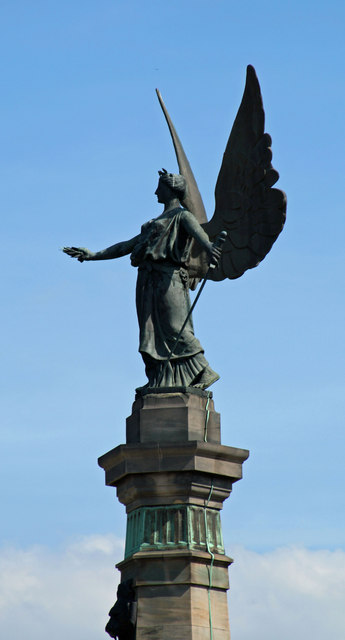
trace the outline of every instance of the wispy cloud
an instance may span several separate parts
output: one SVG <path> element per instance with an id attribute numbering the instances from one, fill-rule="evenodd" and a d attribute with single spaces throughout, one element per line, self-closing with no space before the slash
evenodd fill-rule
<path id="1" fill-rule="evenodd" d="M 343 640 L 345 628 L 345 552 L 321 550 L 313 551 L 302 548 L 282 548 L 262 554 L 252 552 L 243 548 L 231 549 L 236 561 L 231 569 L 230 616 L 233 640 L 278 640 L 291 640 L 292 636 L 296 640 L 333 638 L 331 640 Z"/>
<path id="2" fill-rule="evenodd" d="M 83 537 L 56 552 L 42 547 L 33 547 L 26 550 L 3 548 L 0 553 L 0 636 L 4 638 L 24 638 L 28 640 L 59 640 L 64 637 L 80 640 L 91 640 L 102 637 L 108 611 L 115 599 L 118 573 L 113 564 L 123 558 L 123 542 L 112 535 Z M 323 639 L 343 640 L 345 625 L 345 551 L 312 551 L 301 548 L 283 548 L 261 554 L 239 547 L 231 549 L 236 561 L 231 568 L 230 617 L 233 640 L 288 640 Z"/>
<path id="3" fill-rule="evenodd" d="M 86 640 L 102 637 L 102 632 L 108 619 L 107 614 L 116 598 L 116 589 L 119 573 L 113 566 L 123 555 L 123 542 L 110 535 L 87 537 L 74 542 L 62 550 L 54 552 L 42 547 L 33 547 L 27 550 L 11 549 L 3 549 L 0 553 L 0 634 L 1 638 L 24 638 L 28 640 L 59 640 L 63 637 Z"/>

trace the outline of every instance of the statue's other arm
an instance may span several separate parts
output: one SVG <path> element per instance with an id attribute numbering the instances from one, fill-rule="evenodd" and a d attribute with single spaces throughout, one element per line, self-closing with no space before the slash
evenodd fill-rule
<path id="1" fill-rule="evenodd" d="M 220 248 L 214 246 L 210 240 L 207 234 L 200 225 L 193 214 L 185 209 L 182 214 L 181 219 L 183 226 L 189 235 L 191 235 L 201 246 L 208 253 L 209 259 L 213 263 L 217 264 L 218 261 L 221 254 Z"/>
<path id="2" fill-rule="evenodd" d="M 127 241 L 120 242 L 98 252 L 92 252 L 86 248 L 78 247 L 64 247 L 63 251 L 71 257 L 77 258 L 79 262 L 88 261 L 115 259 L 131 253 L 140 238 L 140 234 Z"/>

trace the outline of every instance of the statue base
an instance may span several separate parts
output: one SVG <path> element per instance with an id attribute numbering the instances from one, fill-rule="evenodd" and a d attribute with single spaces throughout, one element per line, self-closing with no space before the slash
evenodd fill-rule
<path id="1" fill-rule="evenodd" d="M 116 487 L 118 499 L 126 506 L 127 524 L 125 559 L 116 566 L 121 571 L 121 582 L 132 580 L 136 591 L 137 611 L 136 639 L 177 640 L 210 640 L 210 629 L 214 640 L 229 640 L 230 636 L 227 603 L 228 567 L 232 560 L 225 555 L 221 528 L 220 513 L 224 500 L 230 495 L 233 483 L 242 478 L 242 464 L 248 457 L 249 451 L 220 445 L 220 416 L 215 411 L 211 393 L 195 389 L 161 389 L 137 394 L 131 415 L 127 420 L 127 444 L 118 446 L 101 457 L 98 464 L 105 470 L 106 485 Z"/>

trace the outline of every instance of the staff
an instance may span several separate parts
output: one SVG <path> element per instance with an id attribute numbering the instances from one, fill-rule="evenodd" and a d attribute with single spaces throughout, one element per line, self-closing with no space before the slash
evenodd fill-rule
<path id="1" fill-rule="evenodd" d="M 210 265 L 201 285 L 194 301 L 190 309 L 170 351 L 169 355 L 165 362 L 162 372 L 157 385 L 159 387 L 164 377 L 166 370 L 171 359 L 174 354 L 177 345 L 185 327 L 196 305 L 204 287 L 208 278 L 210 271 L 214 269 L 217 265 L 220 255 L 223 243 L 226 239 L 227 235 L 227 231 L 222 231 L 217 237 L 213 245 L 214 248 L 219 250 L 219 256 L 215 259 L 211 259 Z"/>

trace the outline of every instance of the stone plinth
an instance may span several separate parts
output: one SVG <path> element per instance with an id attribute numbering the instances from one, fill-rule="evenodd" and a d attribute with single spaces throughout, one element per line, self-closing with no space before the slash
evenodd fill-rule
<path id="1" fill-rule="evenodd" d="M 212 395 L 197 389 L 192 393 L 154 393 L 137 397 L 133 405 L 132 415 L 126 421 L 127 443 L 163 442 L 170 443 L 192 440 L 220 443 L 220 415 L 214 409 Z"/>
<path id="2" fill-rule="evenodd" d="M 136 396 L 131 416 L 127 420 L 127 444 L 118 446 L 101 457 L 98 464 L 105 470 L 106 484 L 116 488 L 118 499 L 126 506 L 127 524 L 125 559 L 117 565 L 121 573 L 121 581 L 133 579 L 138 601 L 136 640 L 152 639 L 161 640 L 210 640 L 210 629 L 214 640 L 228 640 L 230 636 L 226 592 L 228 588 L 228 566 L 233 561 L 225 555 L 220 520 L 220 513 L 224 500 L 230 496 L 233 483 L 242 478 L 242 463 L 247 459 L 249 451 L 220 445 L 220 419 L 214 408 L 212 394 L 198 390 L 186 389 L 170 389 Z"/>

